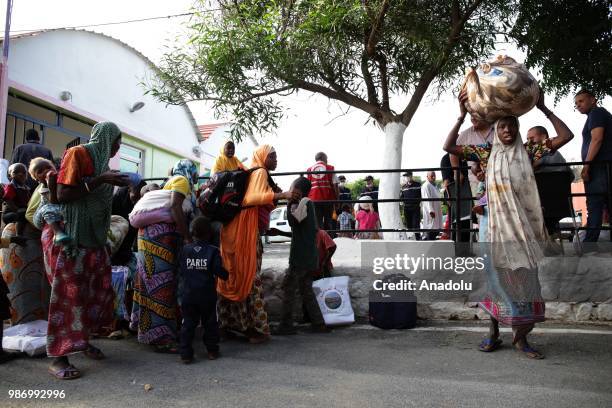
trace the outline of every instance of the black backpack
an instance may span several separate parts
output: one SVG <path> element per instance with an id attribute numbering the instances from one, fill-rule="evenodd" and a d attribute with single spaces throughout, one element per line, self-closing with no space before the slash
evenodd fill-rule
<path id="1" fill-rule="evenodd" d="M 197 203 L 204 216 L 214 221 L 219 221 L 225 224 L 229 222 L 239 213 L 242 208 L 242 203 L 248 184 L 251 173 L 262 167 L 256 167 L 246 170 L 239 169 L 232 171 L 227 171 L 215 173 L 202 187 Z M 275 189 L 275 185 L 268 174 L 268 180 Z"/>
<path id="2" fill-rule="evenodd" d="M 409 290 L 388 292 L 371 290 L 369 300 L 369 321 L 371 325 L 384 329 L 408 329 L 416 326 L 417 315 L 416 298 L 414 292 Z M 398 283 L 404 280 L 409 280 L 404 274 L 394 274 L 382 278 L 383 282 L 391 282 Z"/>

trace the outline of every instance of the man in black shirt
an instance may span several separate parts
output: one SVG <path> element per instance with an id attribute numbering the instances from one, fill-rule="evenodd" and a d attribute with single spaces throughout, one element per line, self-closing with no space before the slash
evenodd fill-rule
<path id="1" fill-rule="evenodd" d="M 338 199 L 341 200 L 351 200 L 352 197 L 350 189 L 346 186 L 346 177 L 342 175 L 338 177 L 339 183 L 338 187 L 339 191 L 339 194 Z M 342 205 L 339 205 L 340 209 Z"/>
<path id="2" fill-rule="evenodd" d="M 13 164 L 18 163 L 23 163 L 28 169 L 32 159 L 38 157 L 44 158 L 53 162 L 53 155 L 50 149 L 40 144 L 40 138 L 38 132 L 34 129 L 27 129 L 25 136 L 26 143 L 18 146 L 13 151 L 11 163 Z M 32 191 L 38 186 L 38 182 L 33 179 L 28 175 L 26 183 Z"/>
<path id="3" fill-rule="evenodd" d="M 369 174 L 365 179 L 366 184 L 361 193 L 359 197 L 369 196 L 373 201 L 374 212 L 378 212 L 378 202 L 375 200 L 378 200 L 378 186 L 376 186 L 374 182 L 374 178 Z"/>
<path id="4" fill-rule="evenodd" d="M 400 197 L 403 201 L 403 211 L 406 228 L 419 228 L 420 226 L 421 215 L 420 211 L 421 195 L 421 183 L 413 179 L 413 175 L 412 172 L 407 172 L 402 175 L 406 179 L 401 188 Z M 415 236 L 417 240 L 421 239 L 420 233 L 416 232 Z"/>
<path id="5" fill-rule="evenodd" d="M 609 207 L 609 180 L 612 175 L 608 173 L 612 162 L 606 166 L 605 161 L 612 161 L 612 114 L 604 108 L 597 106 L 597 100 L 589 90 L 580 90 L 575 97 L 575 107 L 581 113 L 588 116 L 582 132 L 583 140 L 581 154 L 583 161 L 592 161 L 592 164 L 585 164 L 581 174 L 585 187 L 588 217 L 587 218 L 587 227 L 592 228 L 587 231 L 583 242 L 598 242 L 603 218 L 603 211 L 605 207 Z"/>
<path id="6" fill-rule="evenodd" d="M 455 170 L 448 169 L 452 164 L 448 153 L 442 157 L 440 164 L 443 181 L 443 186 L 445 190 L 444 195 L 446 199 L 450 210 L 446 217 L 451 219 L 446 222 L 444 228 L 449 227 L 453 227 L 453 240 L 457 242 L 469 242 L 471 233 L 469 231 L 471 224 L 471 210 L 473 205 L 471 201 L 467 200 L 461 200 L 459 213 L 461 233 L 459 237 L 456 237 L 454 226 L 457 219 L 457 206 L 456 193 L 457 187 L 455 183 Z M 467 162 L 462 160 L 459 165 L 461 167 L 460 174 L 460 194 L 462 198 L 471 197 L 471 189 L 469 184 Z"/>

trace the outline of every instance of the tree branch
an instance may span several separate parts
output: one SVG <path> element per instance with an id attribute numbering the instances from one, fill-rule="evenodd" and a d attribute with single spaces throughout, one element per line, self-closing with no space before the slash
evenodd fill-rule
<path id="1" fill-rule="evenodd" d="M 183 101 L 184 103 L 188 102 L 201 101 L 211 101 L 220 102 L 226 104 L 241 104 L 252 100 L 261 97 L 270 95 L 277 94 L 284 91 L 296 91 L 296 86 L 291 85 L 287 85 L 282 87 L 256 93 L 252 93 L 245 97 L 235 100 L 230 100 L 222 98 L 202 96 L 202 97 L 191 99 Z"/>
<path id="2" fill-rule="evenodd" d="M 385 55 L 381 52 L 377 52 L 374 57 L 378 64 L 381 77 L 382 105 L 381 106 L 382 110 L 386 111 L 390 111 L 389 94 L 389 88 L 387 70 L 387 60 Z"/>
<path id="3" fill-rule="evenodd" d="M 451 31 L 448 37 L 447 42 L 438 60 L 431 65 L 423 74 L 417 85 L 413 94 L 408 104 L 404 110 L 398 117 L 404 125 L 408 126 L 421 101 L 425 94 L 430 84 L 438 74 L 440 70 L 448 60 L 453 49 L 459 40 L 460 34 L 468 20 L 483 0 L 474 0 L 462 16 L 460 11 L 458 2 L 455 0 L 452 5 L 451 18 Z"/>
<path id="4" fill-rule="evenodd" d="M 389 7 L 389 3 L 388 0 L 384 0 L 382 4 L 378 14 L 371 28 L 370 33 L 368 39 L 366 43 L 366 51 L 369 57 L 374 57 L 376 50 L 376 46 L 379 40 L 380 34 L 384 20 L 385 15 Z"/>
<path id="5" fill-rule="evenodd" d="M 366 87 L 368 98 L 368 102 L 377 106 L 381 106 L 378 101 L 378 97 L 372 75 L 369 69 L 368 64 L 369 59 L 376 60 L 379 64 L 379 70 L 381 70 L 381 78 L 383 99 L 382 104 L 383 110 L 389 111 L 388 90 L 388 84 L 386 70 L 386 59 L 383 63 L 376 55 L 376 47 L 379 40 L 384 18 L 389 6 L 388 0 L 384 0 L 379 11 L 374 20 L 370 30 L 364 33 L 364 51 L 361 58 L 361 69 Z M 368 15 L 372 19 L 374 14 L 367 0 L 363 0 L 362 4 Z"/>
<path id="6" fill-rule="evenodd" d="M 317 84 L 302 80 L 294 81 L 295 86 L 301 89 L 309 91 L 314 93 L 318 93 L 328 97 L 328 98 L 337 100 L 345 103 L 353 107 L 361 110 L 367 113 L 380 123 L 384 123 L 393 119 L 386 113 L 381 111 L 379 107 L 345 91 L 336 90 Z"/>
<path id="7" fill-rule="evenodd" d="M 366 87 L 368 99 L 368 102 L 377 106 L 379 105 L 378 98 L 375 85 L 374 84 L 372 76 L 369 70 L 368 63 L 368 57 L 366 51 L 362 52 L 361 65 L 361 69 L 364 80 Z"/>

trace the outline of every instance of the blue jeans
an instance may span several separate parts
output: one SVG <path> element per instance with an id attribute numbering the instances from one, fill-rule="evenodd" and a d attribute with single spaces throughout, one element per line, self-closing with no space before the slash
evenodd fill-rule
<path id="1" fill-rule="evenodd" d="M 587 231 L 583 242 L 596 242 L 598 241 L 603 220 L 603 211 L 608 205 L 608 183 L 609 177 L 607 167 L 603 165 L 592 164 L 590 170 L 590 181 L 585 183 L 585 191 L 587 195 L 586 199 L 587 207 L 587 228 L 596 228 Z"/>

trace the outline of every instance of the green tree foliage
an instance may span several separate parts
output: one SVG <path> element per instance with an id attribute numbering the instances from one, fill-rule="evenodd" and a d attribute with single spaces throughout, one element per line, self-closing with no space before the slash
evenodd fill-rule
<path id="1" fill-rule="evenodd" d="M 196 100 L 211 100 L 217 115 L 233 117 L 235 137 L 254 131 L 271 131 L 277 126 L 284 113 L 281 96 L 304 90 L 323 95 L 365 112 L 382 127 L 391 122 L 401 122 L 407 126 L 431 83 L 435 83 L 439 92 L 454 86 L 466 67 L 475 65 L 494 50 L 495 34 L 504 28 L 502 23 L 512 17 L 516 10 L 515 2 L 504 0 L 438 0 L 434 1 L 414 0 L 250 0 L 218 1 L 221 11 L 209 12 L 211 6 L 208 1 L 200 0 L 196 2 L 196 13 L 189 27 L 190 41 L 168 49 L 160 64 L 160 81 L 148 85 L 152 94 L 162 100 L 175 105 Z M 394 104 L 390 95 L 411 95 L 405 105 Z"/>
<path id="2" fill-rule="evenodd" d="M 562 95 L 582 87 L 591 89 L 597 96 L 612 95 L 612 0 L 549 0 L 547 1 L 520 1 L 519 6 L 519 14 L 510 34 L 527 53 L 526 65 L 530 68 L 540 68 L 543 76 L 543 87 Z"/>
<path id="3" fill-rule="evenodd" d="M 354 199 L 358 199 L 360 195 L 363 191 L 366 185 L 365 179 L 362 178 L 346 184 L 346 187 L 350 190 L 352 198 Z M 378 188 L 380 181 L 377 177 L 374 180 L 374 185 Z"/>

